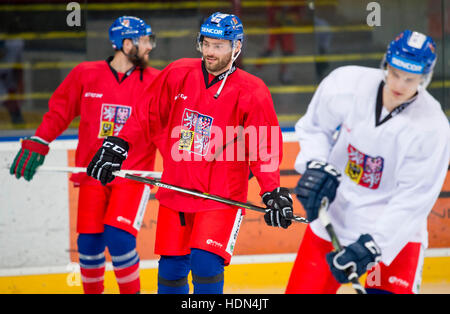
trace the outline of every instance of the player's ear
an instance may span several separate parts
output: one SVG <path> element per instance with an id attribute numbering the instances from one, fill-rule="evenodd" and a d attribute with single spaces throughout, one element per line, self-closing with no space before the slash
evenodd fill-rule
<path id="1" fill-rule="evenodd" d="M 235 51 L 234 52 L 235 54 L 241 50 L 242 48 L 242 44 L 240 40 L 237 40 L 236 43 Z"/>
<path id="2" fill-rule="evenodd" d="M 123 48 L 122 49 L 125 54 L 129 54 L 133 46 L 133 44 L 132 40 L 128 39 L 124 39 L 123 42 L 123 46 L 122 46 Z"/>

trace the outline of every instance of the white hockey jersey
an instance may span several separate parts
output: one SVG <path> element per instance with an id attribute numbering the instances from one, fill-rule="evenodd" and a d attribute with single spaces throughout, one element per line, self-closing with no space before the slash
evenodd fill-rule
<path id="1" fill-rule="evenodd" d="M 382 250 L 382 261 L 388 266 L 408 242 L 421 242 L 425 249 L 428 244 L 427 217 L 439 195 L 447 172 L 450 156 L 450 131 L 449 122 L 443 112 L 439 103 L 424 89 L 420 90 L 415 100 L 397 115 L 376 127 L 375 123 L 376 101 L 379 87 L 384 75 L 380 69 L 355 66 L 345 66 L 335 70 L 321 82 L 309 106 L 306 114 L 296 124 L 296 132 L 301 149 L 295 163 L 295 169 L 300 173 L 304 173 L 308 160 L 319 160 L 326 161 L 335 166 L 341 171 L 342 180 L 338 189 L 336 198 L 329 208 L 329 216 L 339 238 L 344 246 L 354 243 L 362 233 L 370 233 Z M 324 228 L 317 219 L 310 224 L 315 234 L 325 239 L 330 240 Z M 333 135 L 340 126 L 340 130 L 337 139 Z"/>

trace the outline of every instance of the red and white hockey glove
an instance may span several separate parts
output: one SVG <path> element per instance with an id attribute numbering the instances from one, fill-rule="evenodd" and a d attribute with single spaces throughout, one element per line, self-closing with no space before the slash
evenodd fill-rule
<path id="1" fill-rule="evenodd" d="M 10 168 L 10 174 L 15 176 L 18 179 L 23 176 L 25 180 L 30 181 L 33 177 L 36 172 L 37 168 L 43 164 L 46 156 L 49 151 L 49 147 L 47 142 L 42 139 L 38 137 L 33 136 L 33 137 L 23 139 L 21 142 L 21 149 L 17 154 Z"/>

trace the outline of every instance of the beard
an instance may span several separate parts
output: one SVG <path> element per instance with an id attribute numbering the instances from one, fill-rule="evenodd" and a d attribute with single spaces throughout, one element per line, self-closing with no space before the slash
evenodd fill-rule
<path id="1" fill-rule="evenodd" d="M 136 67 L 145 68 L 148 66 L 148 63 L 145 57 L 145 55 L 141 56 L 139 56 L 138 47 L 134 46 L 133 47 L 127 56 L 129 61 Z"/>
<path id="2" fill-rule="evenodd" d="M 206 61 L 205 60 L 205 65 L 206 69 L 210 72 L 216 73 L 217 72 L 224 72 L 226 69 L 231 60 L 231 52 L 230 54 L 222 58 L 215 58 L 217 59 L 215 63 L 211 64 Z M 203 59 L 206 60 L 206 57 L 209 57 L 204 55 L 203 54 Z"/>

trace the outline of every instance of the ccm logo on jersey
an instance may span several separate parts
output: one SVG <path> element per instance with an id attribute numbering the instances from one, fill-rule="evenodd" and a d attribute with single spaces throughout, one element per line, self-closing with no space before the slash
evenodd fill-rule
<path id="1" fill-rule="evenodd" d="M 178 100 L 176 99 L 180 98 L 184 100 L 188 99 L 187 98 L 187 96 L 185 96 L 185 95 L 181 93 L 181 94 L 176 95 L 174 99 L 174 100 Z"/>
<path id="2" fill-rule="evenodd" d="M 84 97 L 89 98 L 102 98 L 103 94 L 99 93 L 87 92 L 84 94 Z"/>

